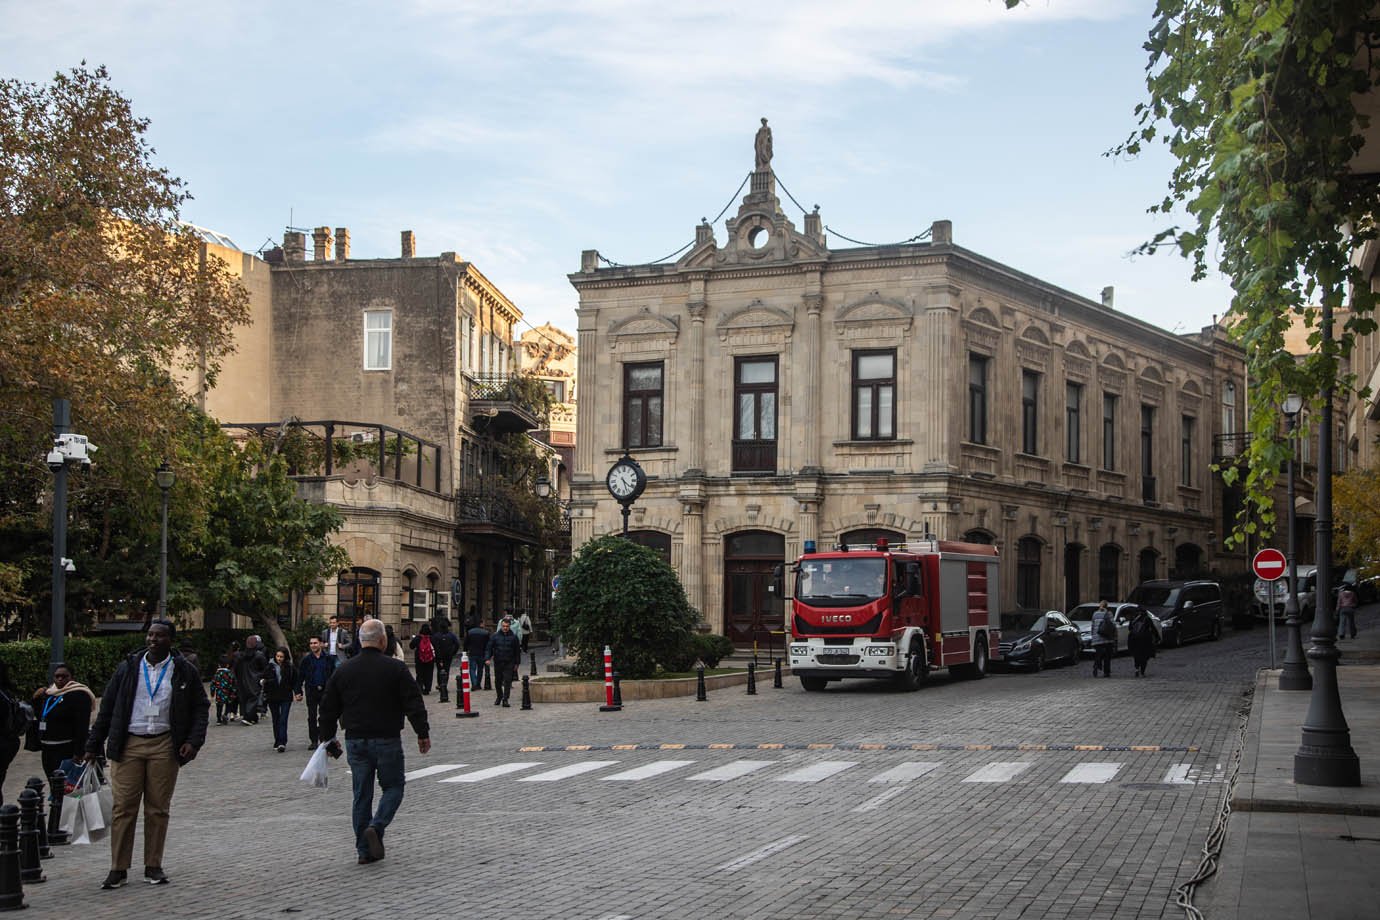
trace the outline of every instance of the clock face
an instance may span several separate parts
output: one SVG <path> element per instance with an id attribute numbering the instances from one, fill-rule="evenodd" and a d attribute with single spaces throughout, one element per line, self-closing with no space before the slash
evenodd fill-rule
<path id="1" fill-rule="evenodd" d="M 610 471 L 607 478 L 607 485 L 611 493 L 618 498 L 627 498 L 634 495 L 638 489 L 638 479 L 637 472 L 634 467 L 624 464 L 617 464 Z"/>

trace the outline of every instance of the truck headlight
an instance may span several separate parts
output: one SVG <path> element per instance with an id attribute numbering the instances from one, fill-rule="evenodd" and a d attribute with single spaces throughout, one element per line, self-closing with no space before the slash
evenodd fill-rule
<path id="1" fill-rule="evenodd" d="M 790 646 L 790 655 L 800 657 L 808 656 L 809 652 L 809 646 Z"/>
<path id="2" fill-rule="evenodd" d="M 890 656 L 895 654 L 896 648 L 894 645 L 883 645 L 879 646 L 869 646 L 864 649 L 864 654 L 871 657 L 884 656 Z"/>

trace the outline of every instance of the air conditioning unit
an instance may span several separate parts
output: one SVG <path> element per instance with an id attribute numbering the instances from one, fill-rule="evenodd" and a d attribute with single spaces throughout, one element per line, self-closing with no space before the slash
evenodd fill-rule
<path id="1" fill-rule="evenodd" d="M 360 432 L 354 432 L 349 435 L 351 443 L 356 444 L 374 443 L 377 439 L 376 433 L 371 431 L 367 432 L 362 431 Z"/>

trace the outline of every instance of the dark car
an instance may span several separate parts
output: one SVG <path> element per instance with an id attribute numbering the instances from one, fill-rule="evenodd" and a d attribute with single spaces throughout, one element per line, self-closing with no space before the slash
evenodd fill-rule
<path id="1" fill-rule="evenodd" d="M 1172 646 L 1196 639 L 1217 639 L 1221 636 L 1223 607 L 1221 587 L 1217 582 L 1202 580 L 1185 581 L 1175 580 L 1156 580 L 1144 582 L 1132 591 L 1129 600 L 1146 608 L 1160 620 L 1163 645 Z"/>
<path id="2" fill-rule="evenodd" d="M 1002 657 L 1009 667 L 1024 667 L 1038 672 L 1047 664 L 1057 662 L 1078 662 L 1081 649 L 1079 630 L 1063 614 L 1056 611 L 1049 611 L 1039 617 L 1023 631 L 1018 628 L 1008 631 L 1004 628 L 1000 649 Z"/>

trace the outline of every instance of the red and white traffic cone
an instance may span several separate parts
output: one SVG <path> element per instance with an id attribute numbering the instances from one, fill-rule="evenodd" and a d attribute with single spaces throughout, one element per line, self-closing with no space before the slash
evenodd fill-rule
<path id="1" fill-rule="evenodd" d="M 621 711 L 621 703 L 615 703 L 614 694 L 612 652 L 610 647 L 606 645 L 603 652 L 605 689 L 606 693 L 606 704 L 600 707 L 600 712 L 614 712 Z"/>
<path id="2" fill-rule="evenodd" d="M 462 652 L 460 664 L 461 674 L 461 697 L 462 711 L 456 712 L 456 718 L 478 717 L 479 713 L 471 710 L 471 684 L 469 660 L 467 653 Z"/>

